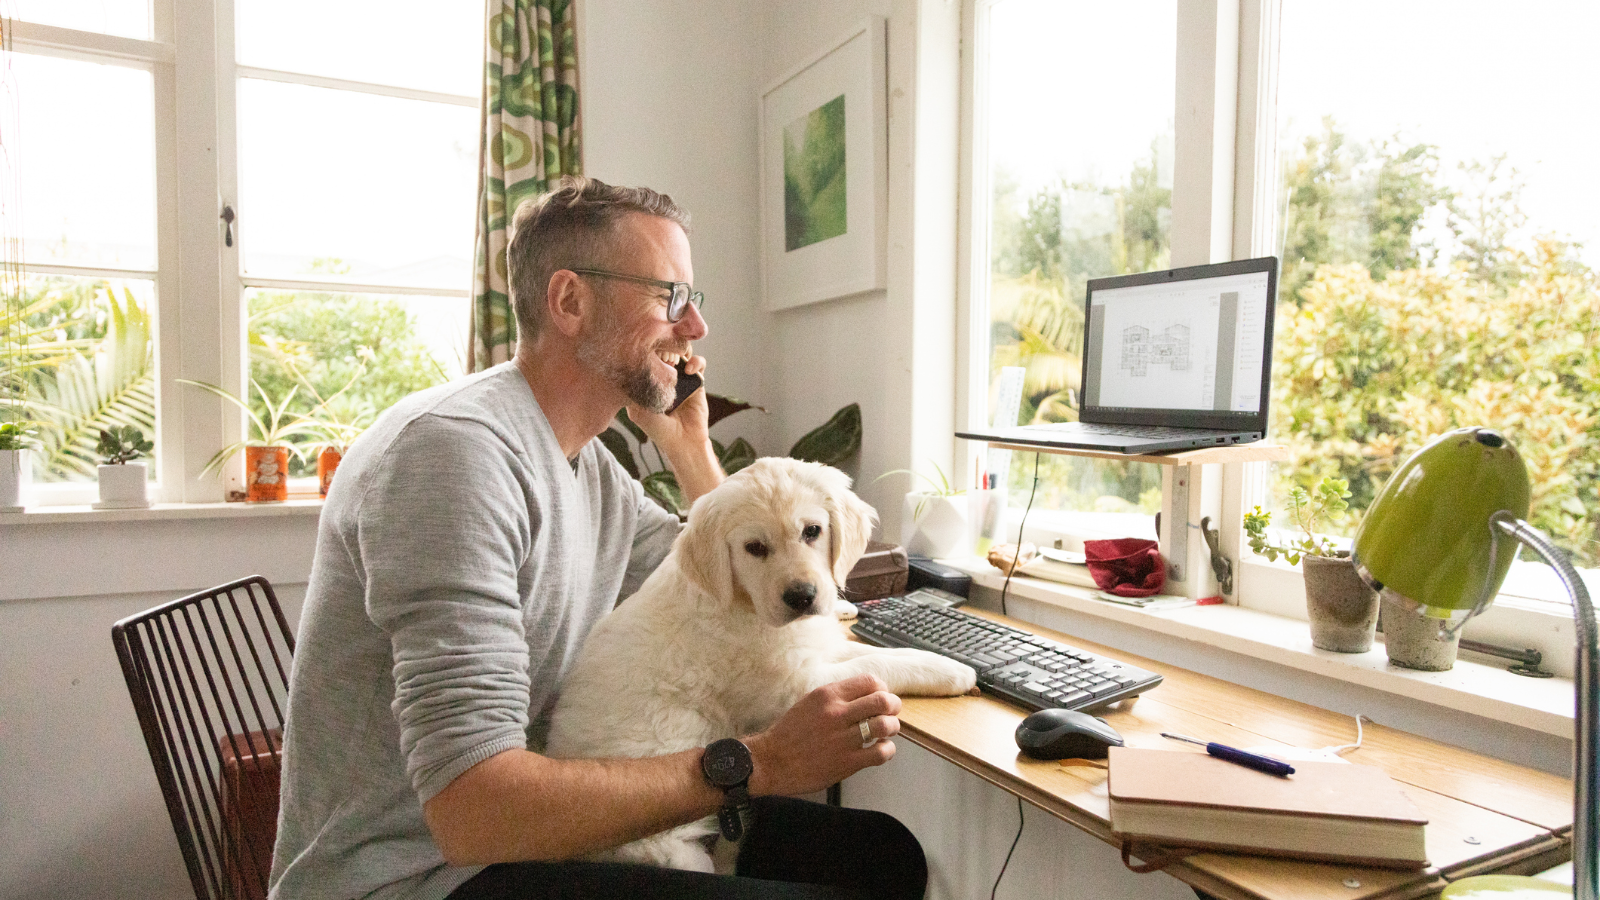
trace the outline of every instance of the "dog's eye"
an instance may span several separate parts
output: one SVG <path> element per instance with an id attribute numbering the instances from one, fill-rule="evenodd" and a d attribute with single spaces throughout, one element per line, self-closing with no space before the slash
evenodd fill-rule
<path id="1" fill-rule="evenodd" d="M 818 539 L 821 535 L 822 531 L 822 526 L 815 524 L 811 524 L 804 527 L 802 535 L 804 541 L 810 543 Z"/>
<path id="2" fill-rule="evenodd" d="M 746 552 L 755 557 L 760 558 L 765 558 L 768 554 L 768 547 L 763 542 L 751 540 L 744 545 Z"/>

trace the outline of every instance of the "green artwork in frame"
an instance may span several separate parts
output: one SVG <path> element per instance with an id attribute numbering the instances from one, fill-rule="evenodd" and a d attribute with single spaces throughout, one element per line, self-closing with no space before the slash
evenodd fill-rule
<path id="1" fill-rule="evenodd" d="M 841 95 L 787 124 L 783 130 L 784 225 L 786 251 L 791 251 L 845 234 L 847 227 L 845 95 Z"/>

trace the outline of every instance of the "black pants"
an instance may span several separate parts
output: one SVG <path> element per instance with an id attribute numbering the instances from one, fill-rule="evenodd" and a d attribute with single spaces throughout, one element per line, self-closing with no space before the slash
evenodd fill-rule
<path id="1" fill-rule="evenodd" d="M 880 812 L 834 807 L 791 798 L 765 797 L 754 799 L 755 822 L 742 843 L 735 876 L 721 876 L 634 864 L 575 861 L 492 864 L 451 894 L 449 900 L 718 900 L 812 900 L 858 898 L 885 900 L 922 900 L 928 878 L 925 857 L 915 837 L 898 820 Z"/>

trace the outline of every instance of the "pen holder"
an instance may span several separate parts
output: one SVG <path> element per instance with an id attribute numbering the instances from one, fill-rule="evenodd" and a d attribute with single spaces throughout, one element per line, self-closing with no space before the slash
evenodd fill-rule
<path id="1" fill-rule="evenodd" d="M 1002 488 L 968 491 L 968 510 L 967 521 L 972 544 L 975 554 L 980 557 L 986 555 L 991 547 L 1001 540 L 1007 502 L 1006 491 Z"/>

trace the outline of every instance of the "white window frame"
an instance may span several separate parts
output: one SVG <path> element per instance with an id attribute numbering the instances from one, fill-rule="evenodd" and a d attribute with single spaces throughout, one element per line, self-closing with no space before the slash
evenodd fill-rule
<path id="1" fill-rule="evenodd" d="M 222 400 L 176 384 L 178 378 L 211 382 L 243 398 L 247 381 L 245 291 L 254 288 L 471 298 L 470 284 L 454 289 L 375 283 L 321 275 L 287 279 L 244 276 L 239 251 L 246 238 L 250 213 L 238 204 L 237 83 L 243 77 L 479 108 L 482 98 L 236 65 L 233 0 L 152 0 L 152 40 L 142 40 L 21 21 L 13 22 L 13 51 L 138 69 L 153 73 L 157 266 L 152 270 L 28 263 L 28 274 L 153 280 L 155 287 L 155 366 L 157 374 L 157 469 L 153 497 L 159 503 L 215 503 L 242 484 L 242 459 L 231 460 L 221 479 L 200 472 L 218 448 L 240 441 L 246 433 L 244 416 Z M 35 506 L 82 505 L 95 498 L 94 484 L 35 485 Z M 225 205 L 235 209 L 234 242 L 228 246 L 221 212 Z"/>
<path id="2" fill-rule="evenodd" d="M 1173 267 L 1276 254 L 1278 157 L 1276 111 L 1280 0 L 1178 0 L 1175 147 L 1171 243 Z M 980 102 L 987 65 L 989 11 L 998 0 L 963 0 L 963 75 L 961 89 L 961 145 L 963 166 L 959 197 L 962 214 L 958 276 L 963 377 L 957 378 L 957 413 L 969 428 L 985 428 L 989 328 L 986 305 L 977 301 L 987 293 L 990 182 L 987 148 L 978 135 L 987 133 L 987 111 Z M 1306 618 L 1301 570 L 1251 554 L 1244 543 L 1243 512 L 1267 500 L 1269 468 L 1267 462 L 1194 466 L 1188 509 L 1173 509 L 1170 473 L 1164 473 L 1163 523 L 1183 522 L 1197 538 L 1200 518 L 1207 515 L 1220 530 L 1220 546 L 1233 565 L 1234 589 L 1226 602 L 1289 618 Z M 1502 594 L 1488 611 L 1467 625 L 1467 637 L 1515 647 L 1539 649 L 1557 674 L 1571 673 L 1574 638 L 1570 614 L 1560 604 Z M 1208 571 L 1188 586 L 1190 594 L 1218 593 Z M 1190 540 L 1189 569 L 1202 557 Z"/>

